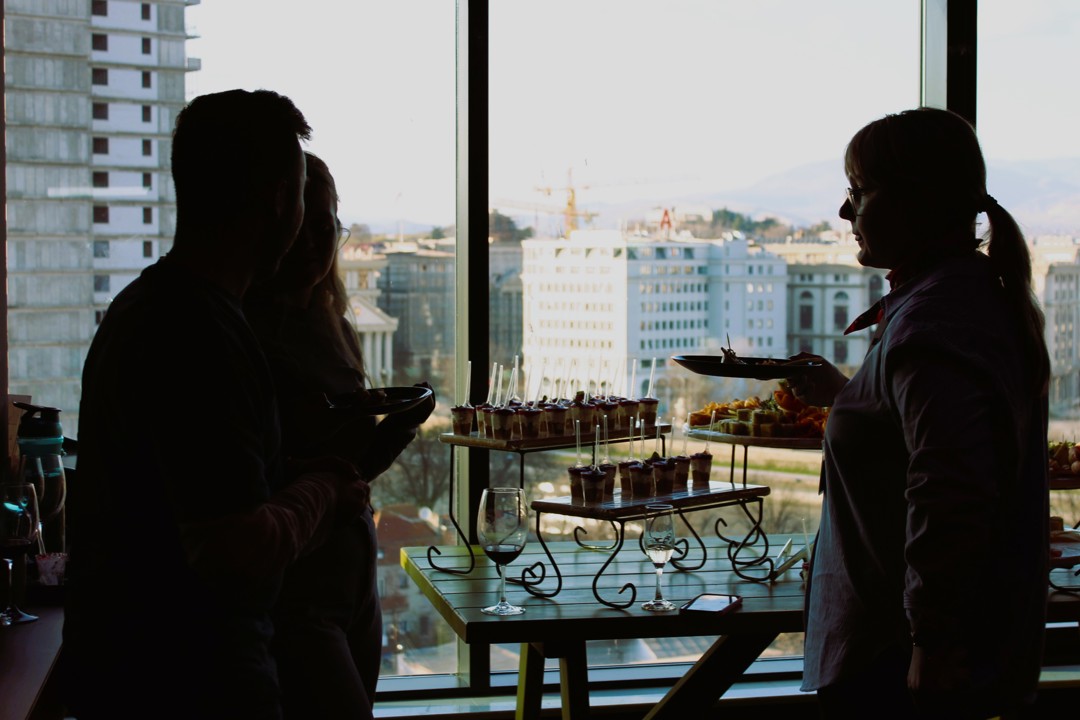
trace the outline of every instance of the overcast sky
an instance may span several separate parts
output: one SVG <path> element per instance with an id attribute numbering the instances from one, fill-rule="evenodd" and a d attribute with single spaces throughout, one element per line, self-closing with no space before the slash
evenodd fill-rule
<path id="1" fill-rule="evenodd" d="M 561 191 L 546 198 L 536 187 L 564 187 L 571 168 L 582 201 L 610 202 L 647 197 L 659 204 L 682 192 L 735 189 L 806 163 L 835 159 L 840 196 L 843 180 L 839 162 L 847 139 L 868 120 L 918 104 L 919 3 L 915 0 L 758 0 L 493 0 L 491 12 L 491 137 L 492 197 L 522 203 L 561 204 Z M 188 75 L 188 96 L 238 87 L 272 89 L 292 97 L 315 128 L 310 149 L 324 157 L 337 177 L 345 222 L 385 222 L 397 219 L 443 225 L 454 222 L 454 2 L 450 0 L 205 0 L 187 10 L 188 28 L 201 36 L 188 44 L 188 55 L 202 59 L 202 70 Z M 978 127 L 988 158 L 1080 157 L 1080 98 L 1074 89 L 1080 61 L 1080 3 L 1072 0 L 982 0 L 980 10 Z"/>

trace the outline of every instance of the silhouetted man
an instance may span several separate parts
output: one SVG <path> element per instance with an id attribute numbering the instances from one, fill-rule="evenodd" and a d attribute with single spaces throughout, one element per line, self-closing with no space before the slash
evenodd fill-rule
<path id="1" fill-rule="evenodd" d="M 251 283 L 272 274 L 295 238 L 302 219 L 305 164 L 300 143 L 311 129 L 290 100 L 269 91 L 235 91 L 198 97 L 179 114 L 173 138 L 172 167 L 177 199 L 177 226 L 173 249 L 115 297 L 95 337 L 84 367 L 77 482 L 72 483 L 68 503 L 70 559 L 67 592 L 63 675 L 70 712 L 80 718 L 279 718 L 280 710 L 276 674 L 268 649 L 273 630 L 268 617 L 284 568 L 306 548 L 319 543 L 340 510 L 367 499 L 352 467 L 325 462 L 285 486 L 275 398 L 265 359 L 241 312 L 240 301 Z"/>

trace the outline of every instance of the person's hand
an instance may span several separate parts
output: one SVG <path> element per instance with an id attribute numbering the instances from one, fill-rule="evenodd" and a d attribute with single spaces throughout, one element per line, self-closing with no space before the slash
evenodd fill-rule
<path id="1" fill-rule="evenodd" d="M 848 384 L 848 378 L 826 359 L 816 354 L 802 352 L 790 357 L 791 360 L 805 361 L 819 363 L 822 367 L 816 369 L 788 379 L 787 383 L 788 387 L 797 398 L 810 405 L 821 407 L 825 407 L 833 405 L 836 395 Z"/>
<path id="2" fill-rule="evenodd" d="M 363 474 L 370 482 L 387 470 L 406 447 L 415 439 L 419 426 L 429 417 L 435 406 L 435 397 L 433 391 L 430 396 L 416 406 L 406 411 L 387 416 L 375 427 L 374 440 L 369 446 L 369 451 L 365 453 L 360 461 Z M 426 382 L 415 386 L 430 388 Z"/>
<path id="3" fill-rule="evenodd" d="M 366 510 L 370 503 L 370 487 L 363 477 L 360 470 L 351 462 L 336 456 L 323 456 L 319 457 L 296 459 L 291 457 L 287 462 L 287 468 L 293 476 L 312 474 L 319 474 L 332 477 L 335 482 L 335 488 L 337 495 L 337 509 L 339 516 L 352 517 Z"/>
<path id="4" fill-rule="evenodd" d="M 950 644 L 943 644 L 939 646 L 913 646 L 907 680 L 908 688 L 917 707 L 928 713 L 939 713 L 967 704 L 965 698 L 972 692 L 970 658 L 967 649 Z"/>

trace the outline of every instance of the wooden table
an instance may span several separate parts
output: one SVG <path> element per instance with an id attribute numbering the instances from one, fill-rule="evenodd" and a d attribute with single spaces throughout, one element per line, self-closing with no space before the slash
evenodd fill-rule
<path id="1" fill-rule="evenodd" d="M 498 584 L 495 566 L 476 548 L 477 567 L 467 575 L 452 575 L 432 568 L 426 559 L 427 548 L 403 548 L 401 565 L 449 625 L 465 643 L 521 643 L 521 653 L 517 709 L 517 718 L 539 718 L 544 658 L 559 658 L 563 717 L 579 719 L 589 717 L 586 640 L 717 635 L 716 642 L 646 717 L 651 718 L 693 718 L 701 707 L 710 705 L 723 694 L 781 633 L 803 631 L 803 585 L 796 567 L 772 584 L 748 582 L 735 575 L 723 549 L 712 553 L 703 567 L 692 572 L 664 572 L 664 596 L 678 605 L 703 592 L 741 594 L 743 607 L 715 617 L 641 611 L 639 602 L 624 610 L 605 607 L 595 600 L 591 588 L 600 566 L 609 559 L 607 554 L 585 549 L 572 542 L 548 543 L 563 575 L 563 588 L 555 598 L 538 598 L 513 585 L 508 585 L 508 600 L 527 609 L 523 616 L 495 617 L 483 614 L 480 609 L 495 602 Z M 628 581 L 651 589 L 654 575 L 652 566 L 634 544 L 618 555 L 602 576 L 609 593 L 614 594 Z M 509 567 L 511 579 L 532 563 L 546 559 L 538 543 L 534 543 Z M 451 564 L 455 557 L 467 564 L 468 550 L 461 547 L 442 547 L 442 559 Z"/>
<path id="2" fill-rule="evenodd" d="M 0 720 L 23 720 L 27 718 L 63 718 L 63 713 L 57 698 L 46 688 L 60 649 L 63 620 L 63 610 L 59 607 L 45 607 L 23 603 L 24 609 L 39 616 L 38 621 L 0 629 Z"/>
<path id="3" fill-rule="evenodd" d="M 780 633 L 803 631 L 804 586 L 795 567 L 774 582 L 757 583 L 743 580 L 733 573 L 723 551 L 712 552 L 705 566 L 693 572 L 664 572 L 664 596 L 678 605 L 703 592 L 741 594 L 743 607 L 716 617 L 645 612 L 638 602 L 623 611 L 598 604 L 589 589 L 599 566 L 607 560 L 607 554 L 587 550 L 570 541 L 548 544 L 564 574 L 564 588 L 555 598 L 539 598 L 508 584 L 508 600 L 527 609 L 524 615 L 505 617 L 485 616 L 479 609 L 497 601 L 498 578 L 494 566 L 477 547 L 477 567 L 467 575 L 452 575 L 435 570 L 427 563 L 426 548 L 403 548 L 401 565 L 448 624 L 466 644 L 521 643 L 521 653 L 516 718 L 539 718 L 545 658 L 559 658 L 563 719 L 589 717 L 586 641 L 595 640 L 713 635 L 718 639 L 650 712 L 647 719 L 696 717 L 725 693 Z M 616 594 L 625 581 L 651 587 L 652 566 L 633 545 L 619 554 L 603 577 L 609 592 Z M 1080 595 L 1050 591 L 1048 598 L 1048 622 L 1080 622 Z M 535 542 L 509 567 L 512 579 L 532 563 L 545 558 Z M 456 546 L 439 548 L 448 562 L 467 562 L 468 549 Z M 771 537 L 770 547 L 782 547 L 787 537 Z M 796 537 L 793 551 L 801 548 L 801 538 Z"/>

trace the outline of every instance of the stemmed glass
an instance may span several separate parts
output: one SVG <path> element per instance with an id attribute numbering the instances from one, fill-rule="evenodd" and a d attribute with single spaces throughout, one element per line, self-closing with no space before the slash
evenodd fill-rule
<path id="1" fill-rule="evenodd" d="M 6 554 L 23 551 L 38 540 L 39 532 L 39 516 L 36 492 L 33 485 L 29 484 L 0 485 L 0 551 L 5 555 L 3 559 L 6 566 L 8 593 L 7 606 L 0 613 L 0 625 L 4 626 L 35 621 L 38 617 L 21 611 L 16 605 L 14 599 L 13 566 L 15 561 Z"/>
<path id="2" fill-rule="evenodd" d="M 518 488 L 498 487 L 485 489 L 481 497 L 477 525 L 477 536 L 486 555 L 496 564 L 500 577 L 500 599 L 497 604 L 481 609 L 486 614 L 505 616 L 523 614 L 524 608 L 512 605 L 506 601 L 506 589 L 505 566 L 518 557 L 526 544 L 528 519 L 524 491 Z"/>
<path id="3" fill-rule="evenodd" d="M 649 611 L 662 612 L 675 610 L 677 606 L 663 598 L 661 586 L 663 570 L 675 550 L 675 538 L 673 518 L 673 506 L 669 504 L 650 504 L 645 507 L 647 514 L 645 524 L 644 541 L 643 546 L 646 553 L 656 569 L 656 579 L 655 596 L 653 600 L 643 603 L 642 609 Z"/>

